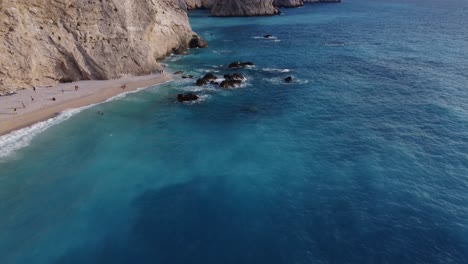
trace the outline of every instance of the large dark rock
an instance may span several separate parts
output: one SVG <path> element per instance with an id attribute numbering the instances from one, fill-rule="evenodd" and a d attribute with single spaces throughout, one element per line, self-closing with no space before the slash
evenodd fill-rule
<path id="1" fill-rule="evenodd" d="M 199 98 L 198 96 L 192 93 L 187 93 L 189 94 L 178 94 L 177 96 L 177 100 L 180 102 L 186 102 L 198 100 Z"/>
<path id="2" fill-rule="evenodd" d="M 235 73 L 233 74 L 225 74 L 224 76 L 225 80 L 237 80 L 241 81 L 245 79 L 245 77 L 240 73 Z"/>
<path id="3" fill-rule="evenodd" d="M 250 62 L 242 62 L 236 61 L 238 62 L 233 62 L 229 64 L 228 68 L 240 68 L 248 66 L 254 66 L 254 63 Z"/>
<path id="4" fill-rule="evenodd" d="M 232 79 L 228 79 L 230 80 L 226 80 L 222 82 L 221 81 L 220 88 L 221 88 L 225 89 L 238 87 L 243 84 L 241 80 Z"/>
<path id="5" fill-rule="evenodd" d="M 189 48 L 193 49 L 194 48 L 206 48 L 208 47 L 208 43 L 203 39 L 197 35 L 193 35 L 193 36 L 189 43 Z"/>
<path id="6" fill-rule="evenodd" d="M 288 83 L 292 82 L 293 80 L 294 79 L 290 76 L 287 77 L 283 80 Z"/>
<path id="7" fill-rule="evenodd" d="M 196 85 L 201 86 L 205 85 L 211 82 L 211 81 L 215 81 L 217 78 L 216 76 L 211 73 L 206 74 L 204 77 L 201 78 L 196 81 Z"/>

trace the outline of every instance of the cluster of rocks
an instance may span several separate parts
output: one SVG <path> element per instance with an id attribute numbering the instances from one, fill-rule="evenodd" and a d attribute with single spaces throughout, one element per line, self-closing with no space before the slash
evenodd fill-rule
<path id="1" fill-rule="evenodd" d="M 224 74 L 224 80 L 220 83 L 217 81 L 218 77 L 211 73 L 207 73 L 207 74 L 197 80 L 196 83 L 197 86 L 202 86 L 210 84 L 219 86 L 219 88 L 227 89 L 230 88 L 235 88 L 241 86 L 243 82 L 243 81 L 247 79 L 240 73 L 228 74 Z"/>
<path id="2" fill-rule="evenodd" d="M 195 84 L 198 86 L 202 86 L 209 85 L 217 86 L 222 89 L 227 89 L 240 87 L 246 79 L 242 73 L 237 72 L 230 74 L 224 74 L 223 77 L 224 78 L 221 82 L 217 82 L 220 78 L 212 73 L 207 73 L 202 77 L 196 80 Z M 187 93 L 185 94 L 178 94 L 176 99 L 180 102 L 184 102 L 195 101 L 199 99 L 198 95 L 191 93 Z M 237 61 L 229 64 L 228 68 L 232 69 L 236 68 L 240 68 L 248 66 L 252 66 L 255 64 L 251 62 L 241 62 Z M 289 83 L 293 82 L 293 76 L 289 76 L 283 79 L 285 83 Z M 182 79 L 193 78 L 193 75 L 182 75 Z M 183 71 L 178 71 L 173 74 L 183 74 Z"/>

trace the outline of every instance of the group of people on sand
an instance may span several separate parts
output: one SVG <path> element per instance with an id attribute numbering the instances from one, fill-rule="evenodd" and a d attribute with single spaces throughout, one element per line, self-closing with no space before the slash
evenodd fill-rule
<path id="1" fill-rule="evenodd" d="M 15 114 L 17 114 L 18 110 L 18 108 L 17 107 L 13 108 L 14 115 Z M 25 103 L 21 101 L 22 109 L 25 109 L 26 107 Z M 77 91 L 79 90 L 79 86 L 77 85 L 75 85 L 74 88 L 75 91 Z M 34 86 L 33 85 L 32 89 L 35 94 L 36 92 L 36 87 Z M 30 96 L 31 101 L 34 102 L 35 100 L 33 96 Z M 54 97 L 53 96 L 50 100 L 54 101 L 58 100 Z M 62 88 L 61 91 L 63 93 L 66 91 Z"/>

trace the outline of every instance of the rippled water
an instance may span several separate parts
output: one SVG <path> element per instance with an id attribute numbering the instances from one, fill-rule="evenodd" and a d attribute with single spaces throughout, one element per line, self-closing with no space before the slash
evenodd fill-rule
<path id="1" fill-rule="evenodd" d="M 29 146 L 17 150 L 0 160 L 0 263 L 341 263 L 468 263 L 468 37 L 467 22 L 468 1 L 377 1 L 355 0 L 331 5 L 310 5 L 297 9 L 286 9 L 280 17 L 212 19 L 205 10 L 190 13 L 194 29 L 209 41 L 210 49 L 192 51 L 188 56 L 171 58 L 167 63 L 173 71 L 183 70 L 198 77 L 207 72 L 228 73 L 227 64 L 238 60 L 255 62 L 255 67 L 241 70 L 247 77 L 246 85 L 238 89 L 221 91 L 212 87 L 200 88 L 193 85 L 194 80 L 177 80 L 161 87 L 149 89 L 84 110 L 26 141 Z M 198 103 L 180 104 L 174 100 L 177 93 L 194 90 L 202 98 Z M 282 79 L 288 76 L 295 78 L 292 84 L 285 84 Z M 262 39 L 265 34 L 275 35 L 273 39 Z"/>

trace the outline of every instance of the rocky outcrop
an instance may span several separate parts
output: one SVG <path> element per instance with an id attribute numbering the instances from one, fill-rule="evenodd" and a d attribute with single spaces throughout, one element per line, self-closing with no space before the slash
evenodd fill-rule
<path id="1" fill-rule="evenodd" d="M 207 73 L 206 75 L 196 81 L 196 85 L 198 86 L 202 86 L 207 84 L 211 82 L 216 80 L 217 78 L 216 76 L 211 73 Z"/>
<path id="2" fill-rule="evenodd" d="M 302 6 L 304 5 L 304 1 L 302 0 L 275 0 L 274 3 L 275 6 L 278 7 L 295 7 Z"/>
<path id="3" fill-rule="evenodd" d="M 215 0 L 185 0 L 186 4 L 188 9 L 208 9 L 212 8 L 214 1 Z"/>
<path id="4" fill-rule="evenodd" d="M 211 12 L 212 16 L 250 16 L 273 15 L 278 14 L 279 10 L 273 5 L 274 0 L 216 0 L 213 5 Z"/>
<path id="5" fill-rule="evenodd" d="M 193 35 L 193 36 L 189 43 L 189 48 L 206 48 L 208 47 L 208 43 L 203 39 L 197 35 Z"/>
<path id="6" fill-rule="evenodd" d="M 250 62 L 244 62 L 236 61 L 238 62 L 233 62 L 228 65 L 228 68 L 241 68 L 249 66 L 254 66 L 254 63 Z"/>
<path id="7" fill-rule="evenodd" d="M 70 81 L 92 79 L 108 79 L 117 78 L 127 74 L 138 75 L 152 72 L 161 69 L 157 61 L 175 50 L 187 48 L 193 34 L 187 18 L 185 0 L 111 0 L 99 1 L 77 0 L 16 0 L 14 1 L 0 1 L 0 89 L 9 90 L 44 85 L 51 85 L 63 80 Z"/>
<path id="8" fill-rule="evenodd" d="M 178 94 L 177 96 L 177 100 L 180 102 L 186 102 L 195 101 L 199 99 L 200 98 L 196 95 L 192 93 L 188 93 L 186 94 Z"/>

